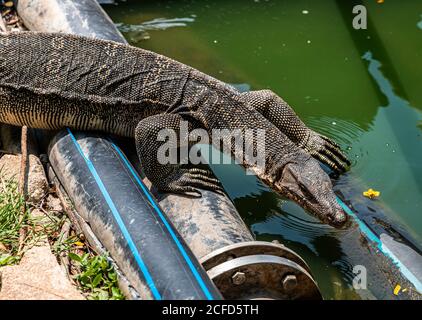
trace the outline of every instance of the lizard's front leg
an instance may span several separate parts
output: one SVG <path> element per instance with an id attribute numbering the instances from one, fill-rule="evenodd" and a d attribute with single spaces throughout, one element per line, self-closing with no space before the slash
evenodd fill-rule
<path id="1" fill-rule="evenodd" d="M 271 122 L 292 140 L 295 144 L 308 152 L 313 156 L 327 165 L 337 172 L 344 172 L 351 163 L 341 151 L 337 143 L 326 137 L 311 130 L 304 124 L 287 103 L 273 92 L 269 90 L 261 90 L 242 93 L 244 100 L 251 105 L 267 119 Z"/>
<path id="2" fill-rule="evenodd" d="M 141 120 L 137 126 L 135 132 L 135 139 L 138 156 L 143 169 L 146 176 L 157 189 L 164 192 L 180 193 L 196 197 L 201 197 L 200 189 L 205 189 L 214 191 L 220 193 L 224 193 L 221 184 L 208 167 L 204 168 L 192 165 L 187 159 L 180 159 L 180 149 L 185 148 L 190 149 L 191 145 L 187 135 L 194 129 L 194 125 L 190 122 L 184 121 L 180 115 L 176 114 L 159 114 Z M 182 126 L 185 126 L 187 130 L 181 130 Z"/>
<path id="3" fill-rule="evenodd" d="M 281 131 L 254 108 L 240 99 L 235 95 L 231 95 L 223 93 L 208 101 L 213 103 L 202 103 L 194 114 L 196 119 L 200 121 L 210 134 L 213 145 L 225 153 L 229 153 L 237 159 L 245 168 L 254 173 L 266 184 L 277 192 L 296 202 L 304 208 L 318 216 L 321 220 L 335 226 L 343 226 L 347 220 L 347 216 L 337 202 L 329 177 L 321 168 L 317 161 L 309 154 L 296 145 Z M 243 144 L 236 144 L 235 138 L 239 133 L 245 137 Z M 257 138 L 249 139 L 252 135 Z"/>

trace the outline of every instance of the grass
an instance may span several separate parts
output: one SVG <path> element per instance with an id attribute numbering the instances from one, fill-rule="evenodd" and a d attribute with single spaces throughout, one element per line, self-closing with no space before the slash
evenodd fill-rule
<path id="1" fill-rule="evenodd" d="M 20 259 L 17 255 L 19 244 L 19 232 L 24 223 L 25 224 L 27 219 L 25 219 L 28 215 L 28 211 L 25 211 L 25 216 L 22 223 L 19 223 L 20 219 L 19 218 L 25 204 L 23 198 L 19 193 L 17 183 L 12 180 L 8 180 L 0 179 L 0 186 L 1 190 L 0 195 L 0 266 L 16 263 Z"/>
<path id="2" fill-rule="evenodd" d="M 5 179 L 2 176 L 0 171 L 0 267 L 18 263 L 25 252 L 34 245 L 38 243 L 39 239 L 46 235 L 50 238 L 55 233 L 59 230 L 64 219 L 53 215 L 48 215 L 49 223 L 42 222 L 42 218 L 35 218 L 30 216 L 31 208 L 30 204 L 26 203 L 18 190 L 18 184 L 13 178 Z M 19 245 L 19 233 L 23 227 L 26 231 L 26 235 L 23 241 L 24 247 L 22 252 L 18 253 Z M 24 215 L 21 220 L 22 211 Z"/>

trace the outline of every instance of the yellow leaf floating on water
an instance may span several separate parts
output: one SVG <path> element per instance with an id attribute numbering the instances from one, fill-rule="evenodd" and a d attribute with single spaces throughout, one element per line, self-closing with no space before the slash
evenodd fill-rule
<path id="1" fill-rule="evenodd" d="M 400 285 L 396 285 L 396 287 L 394 289 L 394 295 L 396 295 L 396 297 L 399 293 L 401 289 L 401 286 Z"/>
<path id="2" fill-rule="evenodd" d="M 5 2 L 4 5 L 6 7 L 13 7 L 13 5 L 14 5 L 12 1 L 7 1 L 9 2 Z"/>
<path id="3" fill-rule="evenodd" d="M 380 4 L 384 3 L 384 0 L 377 0 L 377 3 Z"/>
<path id="4" fill-rule="evenodd" d="M 380 192 L 372 189 L 371 187 L 370 189 L 367 189 L 369 190 L 363 192 L 363 196 L 367 197 L 368 198 L 373 199 L 380 196 Z"/>

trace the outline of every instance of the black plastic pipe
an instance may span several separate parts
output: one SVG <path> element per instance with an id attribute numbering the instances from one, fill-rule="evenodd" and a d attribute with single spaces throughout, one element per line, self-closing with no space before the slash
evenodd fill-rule
<path id="1" fill-rule="evenodd" d="M 110 18 L 101 7 L 96 0 L 35 0 L 18 0 L 16 5 L 19 16 L 29 30 L 48 32 L 58 32 L 82 35 L 106 40 L 110 40 L 123 43 L 127 43 Z"/>
<path id="2" fill-rule="evenodd" d="M 90 224 L 92 229 L 102 243 L 108 250 L 131 283 L 144 298 L 167 299 L 207 299 L 220 298 L 219 294 L 196 259 L 155 201 L 132 166 L 114 142 L 95 134 L 75 133 L 68 130 L 59 133 L 51 142 L 49 150 L 50 163 L 78 211 Z"/>

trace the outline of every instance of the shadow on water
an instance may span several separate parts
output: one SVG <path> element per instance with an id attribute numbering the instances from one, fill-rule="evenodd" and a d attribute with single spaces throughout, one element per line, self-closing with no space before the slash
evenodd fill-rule
<path id="1" fill-rule="evenodd" d="M 337 4 L 356 48 L 362 56 L 362 61 L 373 81 L 374 89 L 381 97 L 380 107 L 372 122 L 372 128 L 363 134 L 351 144 L 356 147 L 363 144 L 368 151 L 350 173 L 339 178 L 336 182 L 336 189 L 342 191 L 344 197 L 353 204 L 353 199 L 361 199 L 360 210 L 357 214 L 375 217 L 379 214 L 390 225 L 394 225 L 412 244 L 420 249 L 422 248 L 422 241 L 417 231 L 421 222 L 414 211 L 408 213 L 404 220 L 400 201 L 389 205 L 385 203 L 366 201 L 360 197 L 360 193 L 365 187 L 369 187 L 357 177 L 365 176 L 367 181 L 384 171 L 388 176 L 388 185 L 384 184 L 380 187 L 385 199 L 394 194 L 401 202 L 412 201 L 421 203 L 422 185 L 422 151 L 422 139 L 421 132 L 418 126 L 422 118 L 422 112 L 411 106 L 407 100 L 405 91 L 388 53 L 379 37 L 375 26 L 368 16 L 368 30 L 355 30 L 350 22 L 353 18 L 352 11 L 353 6 L 364 3 L 360 1 L 344 1 L 336 0 Z M 406 180 L 407 190 L 396 190 L 400 180 Z M 366 222 L 373 222 L 366 218 Z"/>
<path id="2" fill-rule="evenodd" d="M 383 69 L 385 76 L 393 82 L 397 94 L 405 98 L 406 98 L 405 90 L 399 79 L 398 73 L 395 68 L 382 42 L 377 33 L 376 28 L 372 21 L 370 13 L 367 17 L 367 29 L 362 29 L 358 30 L 354 29 L 351 22 L 356 16 L 353 12 L 353 8 L 358 5 L 365 5 L 363 1 L 359 0 L 353 0 L 347 1 L 339 0 L 335 0 L 339 11 L 342 17 L 346 27 L 349 32 L 351 38 L 354 42 L 355 47 L 361 55 L 370 50 L 376 53 L 379 60 L 384 62 Z M 382 105 L 386 102 L 385 97 L 381 94 L 379 95 Z M 373 83 L 375 92 L 379 92 L 378 85 L 374 80 Z"/>

